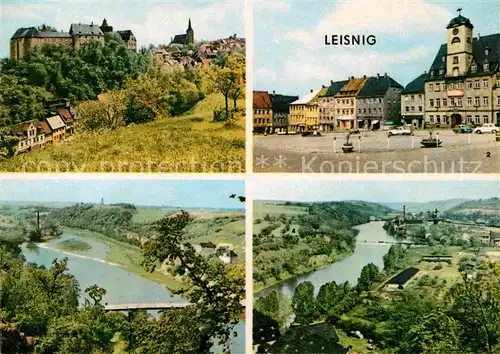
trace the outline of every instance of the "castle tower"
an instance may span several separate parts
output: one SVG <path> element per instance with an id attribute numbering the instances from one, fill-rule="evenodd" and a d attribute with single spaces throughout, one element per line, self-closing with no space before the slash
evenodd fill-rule
<path id="1" fill-rule="evenodd" d="M 459 15 L 451 20 L 447 27 L 448 32 L 447 39 L 447 52 L 446 65 L 447 69 L 446 76 L 450 77 L 455 76 L 460 76 L 466 74 L 470 66 L 472 59 L 472 54 L 473 26 L 468 18 L 463 17 L 460 13 L 462 9 L 458 8 Z"/>
<path id="2" fill-rule="evenodd" d="M 191 21 L 189 17 L 188 28 L 186 32 L 186 44 L 194 44 L 194 32 L 191 25 Z"/>
<path id="3" fill-rule="evenodd" d="M 104 19 L 100 28 L 103 33 L 108 33 L 113 32 L 113 27 L 108 25 L 107 21 L 104 17 Z"/>

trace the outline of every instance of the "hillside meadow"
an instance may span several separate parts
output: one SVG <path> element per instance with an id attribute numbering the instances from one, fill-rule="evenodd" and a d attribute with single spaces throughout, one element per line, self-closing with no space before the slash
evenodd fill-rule
<path id="1" fill-rule="evenodd" d="M 239 116 L 234 117 L 233 123 L 213 122 L 213 111 L 224 106 L 224 97 L 219 94 L 210 94 L 182 116 L 176 117 L 159 117 L 153 122 L 129 126 L 102 132 L 91 132 L 74 135 L 69 142 L 0 161 L 0 171 L 29 172 L 137 172 L 152 173 L 187 172 L 192 173 L 245 172 L 245 101 L 242 99 L 237 102 Z"/>

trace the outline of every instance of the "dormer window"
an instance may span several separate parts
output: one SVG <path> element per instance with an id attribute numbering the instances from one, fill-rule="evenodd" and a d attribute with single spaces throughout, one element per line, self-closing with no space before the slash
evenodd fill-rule
<path id="1" fill-rule="evenodd" d="M 460 38 L 458 37 L 454 37 L 451 42 L 451 44 L 458 43 L 460 43 Z"/>
<path id="2" fill-rule="evenodd" d="M 442 56 L 442 61 L 444 64 L 445 60 L 445 56 Z"/>
<path id="3" fill-rule="evenodd" d="M 486 61 L 483 65 L 483 69 L 484 71 L 488 71 L 489 69 L 489 63 L 487 62 Z"/>
<path id="4" fill-rule="evenodd" d="M 471 66 L 471 72 L 474 73 L 477 71 L 477 66 L 474 62 Z"/>
<path id="5" fill-rule="evenodd" d="M 440 69 L 439 72 L 440 75 L 443 75 L 444 73 L 444 69 Z"/>
<path id="6" fill-rule="evenodd" d="M 485 56 L 488 56 L 489 54 L 489 49 L 487 46 L 485 49 Z"/>

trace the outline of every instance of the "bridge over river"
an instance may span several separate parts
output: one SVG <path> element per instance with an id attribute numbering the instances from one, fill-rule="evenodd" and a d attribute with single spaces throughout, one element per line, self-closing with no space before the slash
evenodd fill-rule
<path id="1" fill-rule="evenodd" d="M 355 244 L 375 245 L 391 245 L 395 244 L 410 245 L 420 245 L 420 244 L 415 242 L 409 241 L 392 241 L 382 240 L 378 241 L 368 240 L 360 240 L 355 242 L 357 243 Z"/>
<path id="2" fill-rule="evenodd" d="M 173 309 L 171 310 L 186 308 L 184 307 L 190 306 L 190 302 L 159 302 L 155 303 L 137 303 L 115 304 L 110 305 L 106 303 L 104 307 L 105 311 L 121 311 L 140 310 L 138 309 L 147 310 L 166 310 Z M 241 303 L 243 307 L 246 307 L 246 301 L 244 301 Z"/>

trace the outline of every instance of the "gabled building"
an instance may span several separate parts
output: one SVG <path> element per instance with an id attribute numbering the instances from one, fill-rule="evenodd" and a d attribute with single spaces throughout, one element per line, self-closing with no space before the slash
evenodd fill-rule
<path id="1" fill-rule="evenodd" d="M 318 103 L 319 101 L 319 130 L 322 132 L 329 132 L 334 130 L 337 126 L 336 122 L 335 107 L 335 100 L 334 96 L 348 83 L 348 79 L 343 81 L 331 81 L 330 85 L 324 94 L 319 96 Z"/>
<path id="2" fill-rule="evenodd" d="M 90 41 L 94 40 L 98 40 L 104 42 L 104 34 L 98 25 L 93 23 L 89 24 L 91 25 L 78 23 L 79 24 L 71 24 L 70 30 L 69 32 L 72 38 L 72 43 L 74 48 L 77 49 Z"/>
<path id="3" fill-rule="evenodd" d="M 35 150 L 44 146 L 45 144 L 45 132 L 36 120 L 32 120 L 14 125 L 15 126 L 10 127 L 10 135 L 17 137 L 19 141 L 15 150 L 15 153 L 18 154 Z"/>
<path id="4" fill-rule="evenodd" d="M 447 42 L 440 47 L 432 64 L 425 80 L 425 121 L 432 126 L 444 126 L 448 127 L 460 124 L 467 124 L 478 125 L 486 123 L 498 123 L 500 119 L 499 82 L 500 71 L 499 67 L 500 57 L 500 33 L 484 36 L 473 37 L 473 26 L 469 19 L 459 15 L 451 20 L 447 27 Z"/>
<path id="5" fill-rule="evenodd" d="M 186 31 L 186 34 L 178 34 L 174 36 L 171 42 L 171 44 L 175 44 L 184 45 L 194 44 L 194 31 L 192 28 L 190 18 L 188 22 L 188 27 Z"/>
<path id="6" fill-rule="evenodd" d="M 410 125 L 414 128 L 424 128 L 424 121 L 425 89 L 425 79 L 428 73 L 423 73 L 415 79 L 406 85 L 406 86 L 401 93 L 401 113 L 402 119 L 405 123 Z"/>
<path id="7" fill-rule="evenodd" d="M 289 117 L 289 131 L 296 132 L 300 132 L 316 130 L 319 128 L 319 106 L 318 99 L 320 94 L 323 94 L 328 89 L 324 87 L 320 89 L 312 90 L 307 94 L 290 104 Z"/>
<path id="8" fill-rule="evenodd" d="M 272 125 L 274 133 L 284 132 L 288 132 L 290 104 L 295 101 L 300 97 L 296 96 L 292 96 L 277 94 L 273 91 L 273 94 L 271 95 L 272 113 Z"/>
<path id="9" fill-rule="evenodd" d="M 272 107 L 271 97 L 267 91 L 253 91 L 253 132 L 256 133 L 267 134 L 272 132 L 272 120 L 273 116 Z"/>
<path id="10" fill-rule="evenodd" d="M 56 145 L 66 139 L 66 126 L 64 122 L 60 116 L 59 115 L 55 115 L 46 119 L 46 121 L 52 133 L 52 144 Z"/>
<path id="11" fill-rule="evenodd" d="M 357 128 L 357 119 L 356 121 L 357 109 L 356 105 L 359 92 L 367 81 L 367 77 L 357 78 L 351 76 L 347 84 L 334 95 L 335 103 L 337 129 L 346 130 Z"/>
<path id="12" fill-rule="evenodd" d="M 66 127 L 66 136 L 69 136 L 74 134 L 74 119 L 69 109 L 64 107 L 60 107 L 58 108 L 57 109 L 57 114 L 60 116 Z"/>
<path id="13" fill-rule="evenodd" d="M 386 73 L 382 76 L 378 74 L 374 77 L 369 77 L 359 91 L 357 98 L 357 118 L 358 128 L 373 130 L 378 129 L 386 124 L 395 124 L 392 122 L 399 122 L 400 118 L 400 106 L 401 92 L 404 88 Z"/>

